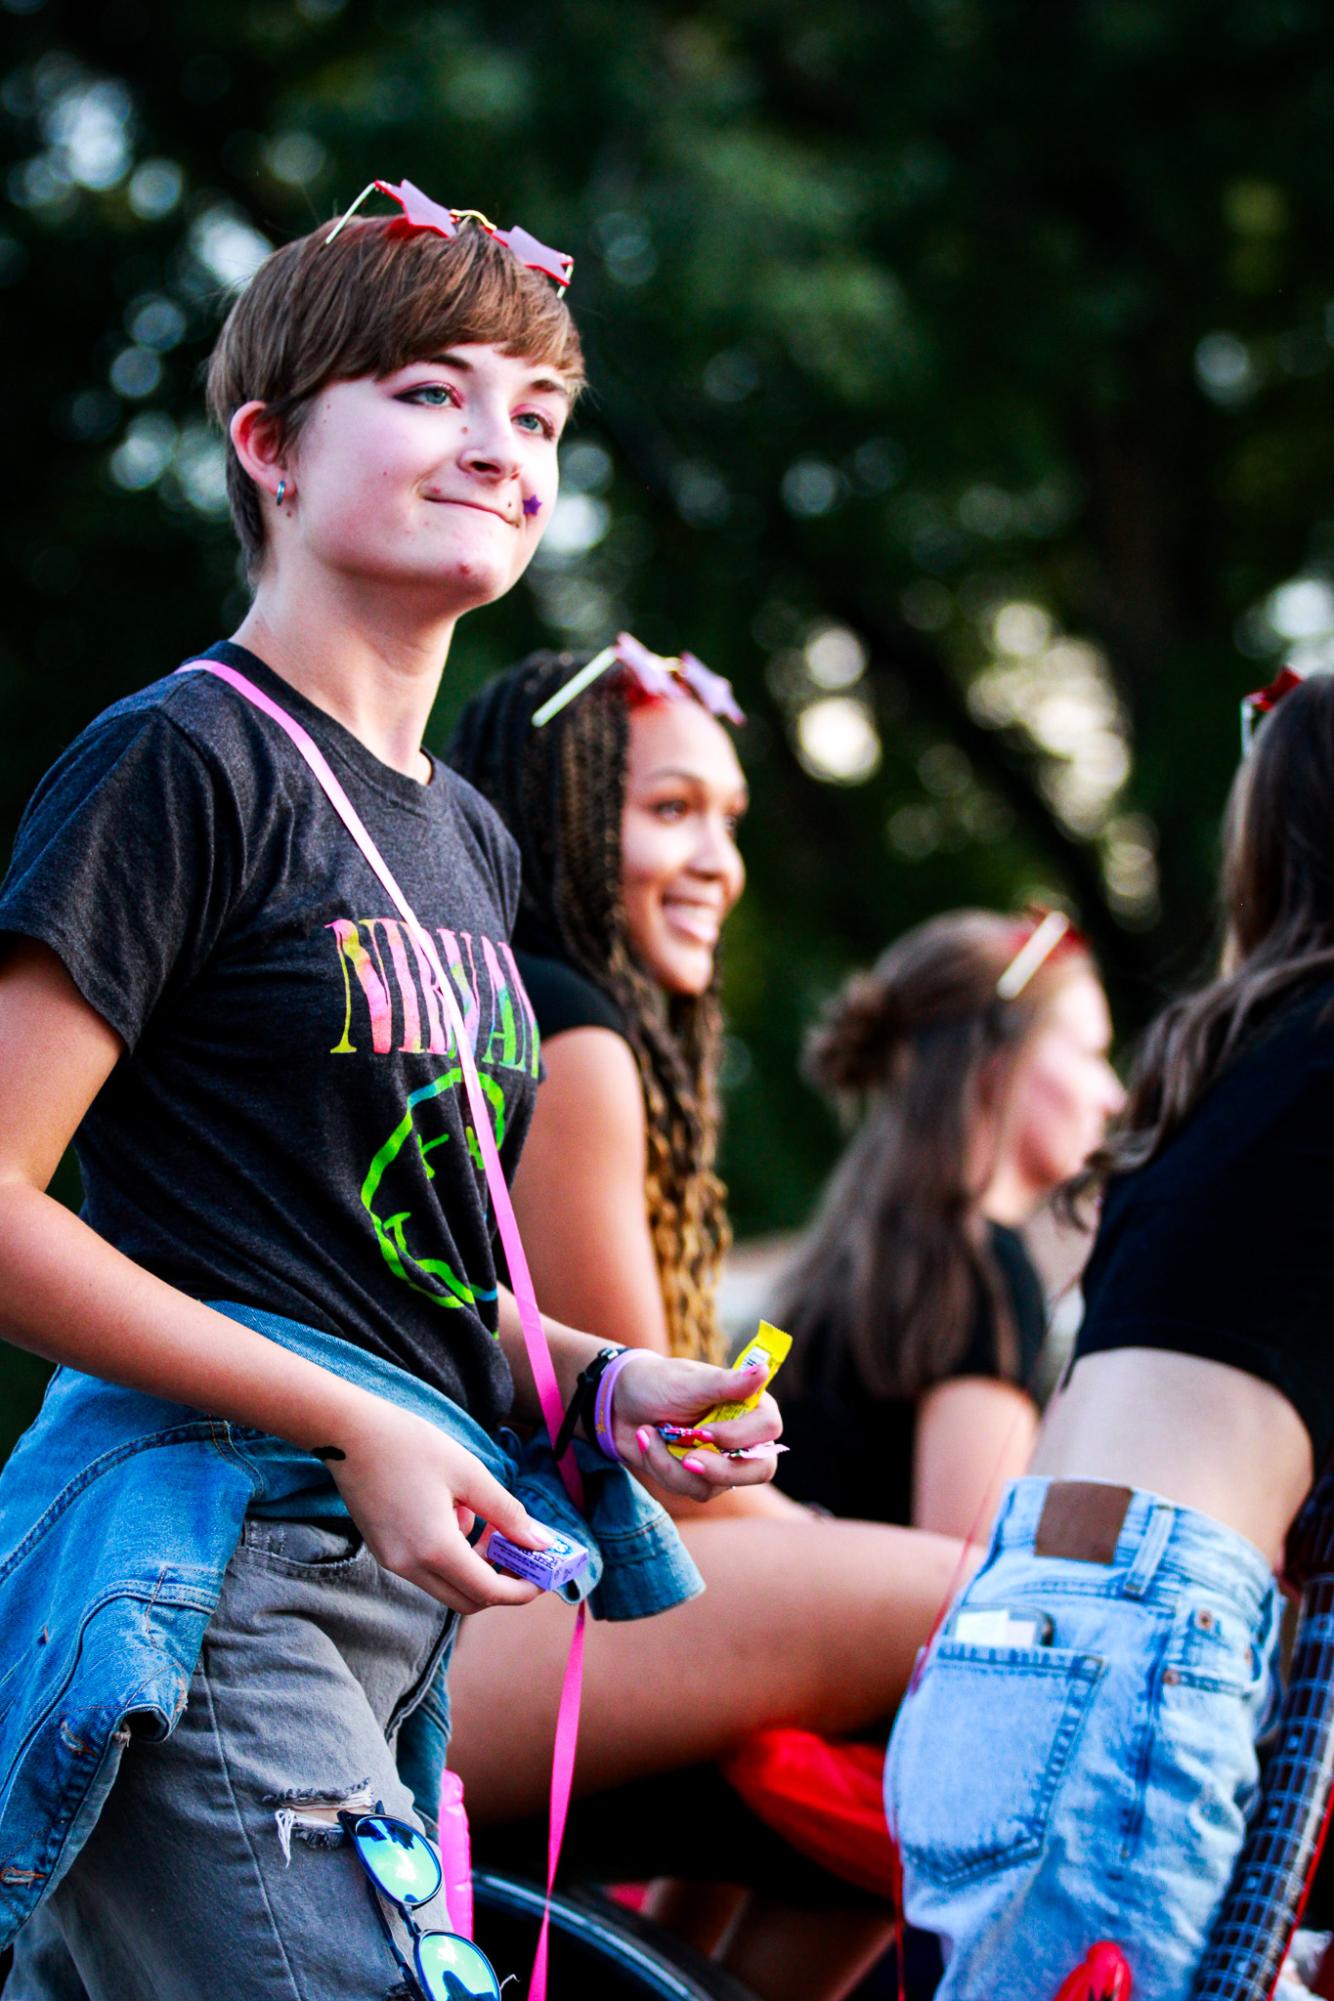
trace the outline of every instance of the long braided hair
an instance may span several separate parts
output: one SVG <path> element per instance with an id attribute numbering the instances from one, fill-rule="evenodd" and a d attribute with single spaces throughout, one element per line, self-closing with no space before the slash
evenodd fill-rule
<path id="1" fill-rule="evenodd" d="M 722 1032 L 716 977 L 701 997 L 668 994 L 635 959 L 627 934 L 621 888 L 622 821 L 629 728 L 629 698 L 620 674 L 606 673 L 540 730 L 532 727 L 533 712 L 591 656 L 540 651 L 486 686 L 465 707 L 448 754 L 450 762 L 491 801 L 520 845 L 523 883 L 514 942 L 524 949 L 562 958 L 613 1000 L 638 1067 L 647 1121 L 645 1196 L 672 1354 L 721 1361 L 725 1352 L 715 1304 L 719 1272 L 730 1238 L 723 1185 L 715 1171 L 719 1121 L 717 1078 Z"/>

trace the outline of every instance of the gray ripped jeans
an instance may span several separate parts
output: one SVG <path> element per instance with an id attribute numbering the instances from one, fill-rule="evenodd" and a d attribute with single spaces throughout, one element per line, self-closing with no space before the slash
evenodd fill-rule
<path id="1" fill-rule="evenodd" d="M 19 1936 L 5 2001 L 194 2001 L 204 1993 L 280 2001 L 379 2001 L 408 1992 L 367 1896 L 362 1871 L 337 1825 L 336 1811 L 382 1803 L 389 1814 L 423 1825 L 394 1762 L 396 1732 L 426 1690 L 455 1633 L 456 1617 L 420 1590 L 382 1569 L 347 1522 L 317 1525 L 250 1520 L 231 1563 L 177 1729 L 162 1743 L 131 1741 L 99 1823 L 69 1872 Z M 439 1898 L 420 1917 L 425 1927 L 449 1925 Z"/>

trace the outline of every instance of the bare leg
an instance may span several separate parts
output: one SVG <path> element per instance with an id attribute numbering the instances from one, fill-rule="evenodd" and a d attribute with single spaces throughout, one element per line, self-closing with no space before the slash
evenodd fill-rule
<path id="1" fill-rule="evenodd" d="M 731 1884 L 662 1879 L 652 1884 L 644 1909 L 646 1915 L 690 1944 L 704 1956 L 713 1956 L 724 1941 L 747 1900 L 746 1892 Z"/>
<path id="2" fill-rule="evenodd" d="M 960 1544 L 918 1531 L 845 1521 L 733 1519 L 689 1522 L 683 1535 L 709 1587 L 703 1596 L 650 1620 L 590 1626 L 576 1791 L 584 1793 L 722 1755 L 750 1730 L 773 1723 L 796 1723 L 838 1735 L 889 1717 L 906 1687 L 915 1657 L 946 1597 L 960 1560 Z M 470 1809 L 480 1825 L 523 1818 L 546 1804 L 557 1699 L 572 1617 L 567 1606 L 545 1598 L 519 1610 L 496 1611 L 467 1619 L 449 1679 L 455 1730 L 449 1758 L 465 1779 Z"/>
<path id="3" fill-rule="evenodd" d="M 751 1897 L 722 1960 L 730 1972 L 764 2001 L 808 2001 L 815 1995 L 822 2001 L 842 2001 L 892 1942 L 893 1928 L 888 1916 L 862 1912 L 802 1910 L 774 1904 L 759 1896 Z"/>

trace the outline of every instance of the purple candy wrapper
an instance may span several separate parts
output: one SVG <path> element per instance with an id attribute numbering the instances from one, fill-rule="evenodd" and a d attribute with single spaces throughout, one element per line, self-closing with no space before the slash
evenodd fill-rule
<path id="1" fill-rule="evenodd" d="M 493 1533 L 486 1547 L 486 1558 L 497 1568 L 537 1584 L 544 1590 L 560 1591 L 586 1568 L 589 1554 L 585 1548 L 555 1531 L 550 1531 L 554 1539 L 548 1549 L 536 1550 L 520 1547 L 499 1532 Z"/>

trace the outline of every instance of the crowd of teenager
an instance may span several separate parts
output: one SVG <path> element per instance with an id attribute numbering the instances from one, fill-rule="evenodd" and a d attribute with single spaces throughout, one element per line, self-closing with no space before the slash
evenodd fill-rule
<path id="1" fill-rule="evenodd" d="M 62 1365 L 0 1484 L 0 1938 L 15 1941 L 6 2001 L 183 2001 L 208 1989 L 312 2001 L 497 1995 L 492 1969 L 455 1931 L 434 1855 L 443 1767 L 461 1776 L 480 1858 L 542 1879 L 575 1596 L 589 1603 L 567 1877 L 646 1885 L 649 1911 L 766 2001 L 845 1997 L 891 1947 L 892 1899 L 801 1843 L 731 1782 L 738 1747 L 780 1729 L 868 1760 L 909 1927 L 933 1948 L 943 2001 L 1049 2001 L 1098 1940 L 1117 1941 L 1141 2001 L 1187 2001 L 1259 1794 L 1258 1744 L 1276 1697 L 1283 1542 L 1334 1442 L 1334 1366 L 1321 1358 L 1334 1286 L 1334 953 L 1334 678 L 1285 688 L 1266 711 L 1226 804 L 1217 971 L 1154 1023 L 1123 1092 L 1097 963 L 1063 914 L 952 910 L 898 937 L 809 1024 L 806 1075 L 848 1118 L 847 1144 L 767 1311 L 794 1339 L 780 1382 L 751 1373 L 740 1416 L 709 1419 L 738 1390 L 718 1300 L 730 1233 L 718 1156 L 721 940 L 744 886 L 746 782 L 731 687 L 686 651 L 664 659 L 622 634 L 595 654 L 534 653 L 473 696 L 443 757 L 422 744 L 459 618 L 508 592 L 536 552 L 558 494 L 558 443 L 584 382 L 562 255 L 401 187 L 395 216 L 346 219 L 275 251 L 231 309 L 208 375 L 252 597 L 241 626 L 86 724 L 32 795 L 0 893 L 0 1333 Z M 1048 1301 L 1024 1229 L 1059 1190 L 1097 1219 L 1076 1346 L 1053 1394 L 1045 1364 Z M 518 1574 L 556 1529 L 583 1559 L 562 1591 Z M 86 1190 L 78 1217 L 45 1192 L 70 1143 Z"/>

